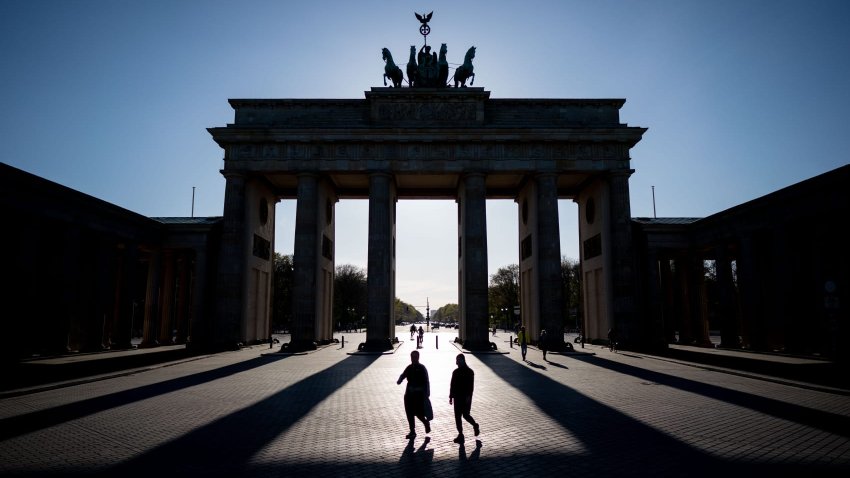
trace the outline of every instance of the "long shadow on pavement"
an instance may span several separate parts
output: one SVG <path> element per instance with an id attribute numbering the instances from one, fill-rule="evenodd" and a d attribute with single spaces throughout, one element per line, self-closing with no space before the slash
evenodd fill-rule
<path id="1" fill-rule="evenodd" d="M 0 420 L 0 441 L 5 440 L 77 419 L 96 413 L 183 389 L 220 379 L 272 363 L 288 356 L 279 356 L 275 357 L 261 357 L 203 372 L 131 389 L 67 404 L 43 410 L 28 413 Z"/>
<path id="2" fill-rule="evenodd" d="M 738 462 L 733 463 L 714 457 L 600 402 L 593 400 L 575 390 L 530 369 L 525 365 L 501 355 L 476 355 L 478 359 L 502 379 L 532 400 L 536 406 L 577 438 L 585 449 L 582 453 L 530 456 L 518 458 L 522 462 L 529 461 L 530 467 L 535 464 L 580 475 L 589 471 L 598 476 L 715 476 L 719 473 L 736 476 L 749 475 L 753 473 L 770 473 L 774 476 L 784 476 L 804 469 L 809 473 L 820 468 L 793 464 L 773 465 Z M 820 471 L 835 472 L 831 468 Z"/>
<path id="3" fill-rule="evenodd" d="M 253 467 L 248 463 L 254 455 L 305 416 L 326 398 L 341 388 L 380 357 L 379 355 L 352 355 L 326 369 L 316 373 L 256 403 L 210 423 L 199 427 L 175 440 L 161 445 L 134 458 L 104 471 L 103 476 L 155 476 L 163 471 L 165 465 L 170 475 L 197 476 L 245 476 Z M 282 471 L 269 464 L 268 472 L 273 473 Z"/>
<path id="4" fill-rule="evenodd" d="M 850 437 L 850 418 L 843 416 L 744 392 L 661 373 L 598 357 L 575 357 L 575 359 L 603 368 L 681 390 L 750 409 L 762 413 L 801 424 L 846 437 Z"/>

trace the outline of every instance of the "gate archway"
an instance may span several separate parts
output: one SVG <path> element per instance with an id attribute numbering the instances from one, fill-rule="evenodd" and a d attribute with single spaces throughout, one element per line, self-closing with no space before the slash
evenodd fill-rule
<path id="1" fill-rule="evenodd" d="M 367 350 L 391 349 L 394 331 L 396 201 L 400 198 L 456 199 L 458 206 L 459 337 L 466 349 L 488 349 L 486 198 L 508 198 L 517 201 L 523 321 L 532 338 L 543 328 L 555 331 L 561 328 L 560 250 L 557 199 L 569 198 L 578 203 L 582 269 L 585 286 L 585 328 L 602 330 L 616 323 L 622 334 L 628 336 L 635 310 L 628 179 L 631 174 L 629 152 L 647 130 L 619 123 L 623 99 L 493 99 L 482 87 L 450 89 L 371 88 L 362 99 L 296 99 L 230 100 L 236 119 L 228 126 L 208 129 L 224 151 L 225 201 L 217 296 L 214 342 L 221 344 L 259 340 L 268 329 L 274 228 L 274 204 L 281 198 L 296 198 L 295 247 L 295 305 L 290 350 L 315 348 L 315 343 L 331 339 L 335 232 L 334 208 L 340 198 L 369 198 Z"/>

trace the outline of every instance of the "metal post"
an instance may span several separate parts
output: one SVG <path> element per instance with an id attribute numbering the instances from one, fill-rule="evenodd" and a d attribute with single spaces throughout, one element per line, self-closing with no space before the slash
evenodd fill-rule
<path id="1" fill-rule="evenodd" d="M 438 349 L 439 347 L 439 336 L 435 336 L 435 348 Z"/>
<path id="2" fill-rule="evenodd" d="M 656 212 L 655 197 L 654 186 L 651 186 L 652 192 L 653 210 L 653 218 L 657 218 Z"/>
<path id="3" fill-rule="evenodd" d="M 342 337 L 341 348 L 344 348 L 345 344 L 345 339 L 344 334 Z"/>
<path id="4" fill-rule="evenodd" d="M 509 336 L 509 339 L 510 347 L 513 348 L 513 337 L 511 336 Z"/>

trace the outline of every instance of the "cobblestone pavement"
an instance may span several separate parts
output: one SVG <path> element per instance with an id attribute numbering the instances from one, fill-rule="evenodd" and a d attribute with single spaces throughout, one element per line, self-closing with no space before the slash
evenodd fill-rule
<path id="1" fill-rule="evenodd" d="M 479 438 L 467 427 L 464 447 L 451 442 L 457 434 L 447 392 L 458 348 L 452 344 L 454 330 L 427 334 L 420 358 L 430 373 L 435 420 L 428 436 L 419 423 L 416 438 L 408 441 L 402 402 L 404 386 L 395 383 L 416 345 L 400 327 L 400 345 L 392 355 L 351 355 L 366 334 L 345 334 L 347 346 L 332 345 L 304 355 L 265 355 L 269 348 L 256 347 L 179 362 L 128 375 L 0 399 L 0 476 L 329 476 L 333 477 L 430 476 L 717 476 L 719 472 L 727 476 L 850 476 L 850 395 L 845 391 L 799 386 L 726 373 L 629 352 L 614 353 L 594 345 L 568 355 L 549 355 L 547 362 L 532 348 L 525 363 L 501 331 L 494 338 L 502 353 L 466 355 L 476 375 L 472 414 L 482 427 Z"/>

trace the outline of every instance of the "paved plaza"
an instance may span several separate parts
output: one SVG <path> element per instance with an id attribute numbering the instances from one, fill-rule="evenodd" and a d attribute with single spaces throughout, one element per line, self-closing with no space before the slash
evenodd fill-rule
<path id="1" fill-rule="evenodd" d="M 405 328 L 398 328 L 399 345 L 393 354 L 356 355 L 356 344 L 366 339 L 364 333 L 344 333 L 346 345 L 334 344 L 303 355 L 279 355 L 262 346 L 177 361 L 59 387 L 46 386 L 0 397 L 0 476 L 324 476 L 337 477 L 428 476 L 850 476 L 850 395 L 846 390 L 726 372 L 691 363 L 588 345 L 567 356 L 550 354 L 545 362 L 539 349 L 530 348 L 527 363 L 508 342 L 509 333 L 499 331 L 494 338 L 501 353 L 467 354 L 467 362 L 477 375 L 471 415 L 482 425 L 478 438 L 467 425 L 465 445 L 452 443 L 457 433 L 447 391 L 457 352 L 454 330 L 427 333 L 420 360 L 429 370 L 435 417 L 430 435 L 419 424 L 416 439 L 408 440 L 402 401 L 404 386 L 395 383 L 416 347 Z"/>

